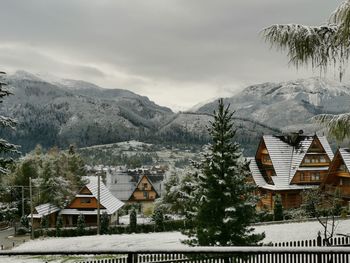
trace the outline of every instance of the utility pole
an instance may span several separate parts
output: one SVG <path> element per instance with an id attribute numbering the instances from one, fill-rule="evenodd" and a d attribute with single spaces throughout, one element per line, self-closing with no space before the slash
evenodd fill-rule
<path id="1" fill-rule="evenodd" d="M 24 186 L 21 186 L 22 194 L 22 217 L 24 217 Z"/>
<path id="2" fill-rule="evenodd" d="M 30 176 L 29 180 L 30 196 L 30 200 L 31 216 L 31 239 L 34 239 L 34 232 L 33 217 L 33 207 L 32 192 L 32 179 Z"/>
<path id="3" fill-rule="evenodd" d="M 98 189 L 97 197 L 98 201 L 97 199 L 97 235 L 100 235 L 100 173 L 97 173 L 98 179 L 98 187 L 97 191 Z"/>

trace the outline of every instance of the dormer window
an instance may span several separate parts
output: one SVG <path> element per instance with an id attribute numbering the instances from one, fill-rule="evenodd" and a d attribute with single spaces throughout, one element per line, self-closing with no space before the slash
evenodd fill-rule
<path id="1" fill-rule="evenodd" d="M 262 163 L 267 164 L 272 164 L 272 162 L 270 156 L 267 154 L 262 154 Z"/>

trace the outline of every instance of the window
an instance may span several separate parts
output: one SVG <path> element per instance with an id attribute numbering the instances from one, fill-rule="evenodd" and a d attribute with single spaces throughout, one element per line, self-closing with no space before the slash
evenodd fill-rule
<path id="1" fill-rule="evenodd" d="M 142 189 L 144 190 L 148 188 L 148 184 L 147 183 L 143 183 Z"/>
<path id="2" fill-rule="evenodd" d="M 146 191 L 144 191 L 143 194 L 144 198 L 147 199 L 148 199 L 149 195 L 150 194 Z"/>
<path id="3" fill-rule="evenodd" d="M 91 203 L 91 199 L 89 198 L 81 198 L 80 201 L 81 204 L 87 204 Z"/>
<path id="4" fill-rule="evenodd" d="M 305 181 L 306 178 L 304 172 L 300 172 L 300 181 Z"/>
<path id="5" fill-rule="evenodd" d="M 320 173 L 316 172 L 318 173 L 311 173 L 311 181 L 320 181 Z"/>

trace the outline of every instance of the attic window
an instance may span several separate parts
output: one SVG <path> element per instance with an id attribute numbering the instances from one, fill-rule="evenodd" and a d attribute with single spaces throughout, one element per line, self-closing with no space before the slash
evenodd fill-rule
<path id="1" fill-rule="evenodd" d="M 81 204 L 90 204 L 91 203 L 91 199 L 89 198 L 81 198 L 80 201 Z"/>
<path id="2" fill-rule="evenodd" d="M 316 172 L 318 173 L 312 173 L 311 176 L 311 181 L 320 181 L 320 173 Z"/>

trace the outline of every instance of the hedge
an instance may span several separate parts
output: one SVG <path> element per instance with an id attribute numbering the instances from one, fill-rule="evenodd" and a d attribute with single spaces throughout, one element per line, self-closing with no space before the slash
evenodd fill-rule
<path id="1" fill-rule="evenodd" d="M 137 225 L 135 232 L 131 232 L 129 225 L 118 225 L 109 227 L 108 234 L 118 234 L 141 233 L 148 233 L 155 232 L 155 224 L 154 223 L 150 224 L 141 224 Z M 190 224 L 185 224 L 185 220 L 174 220 L 172 221 L 164 221 L 164 232 L 173 231 L 180 231 L 186 227 L 184 226 L 190 227 Z M 51 228 L 49 229 L 38 229 L 34 231 L 34 237 L 37 238 L 41 236 L 56 237 L 56 229 Z M 71 237 L 78 236 L 77 233 L 76 228 L 61 228 L 60 237 Z M 84 232 L 84 236 L 87 235 L 97 235 L 97 227 L 87 227 Z"/>

